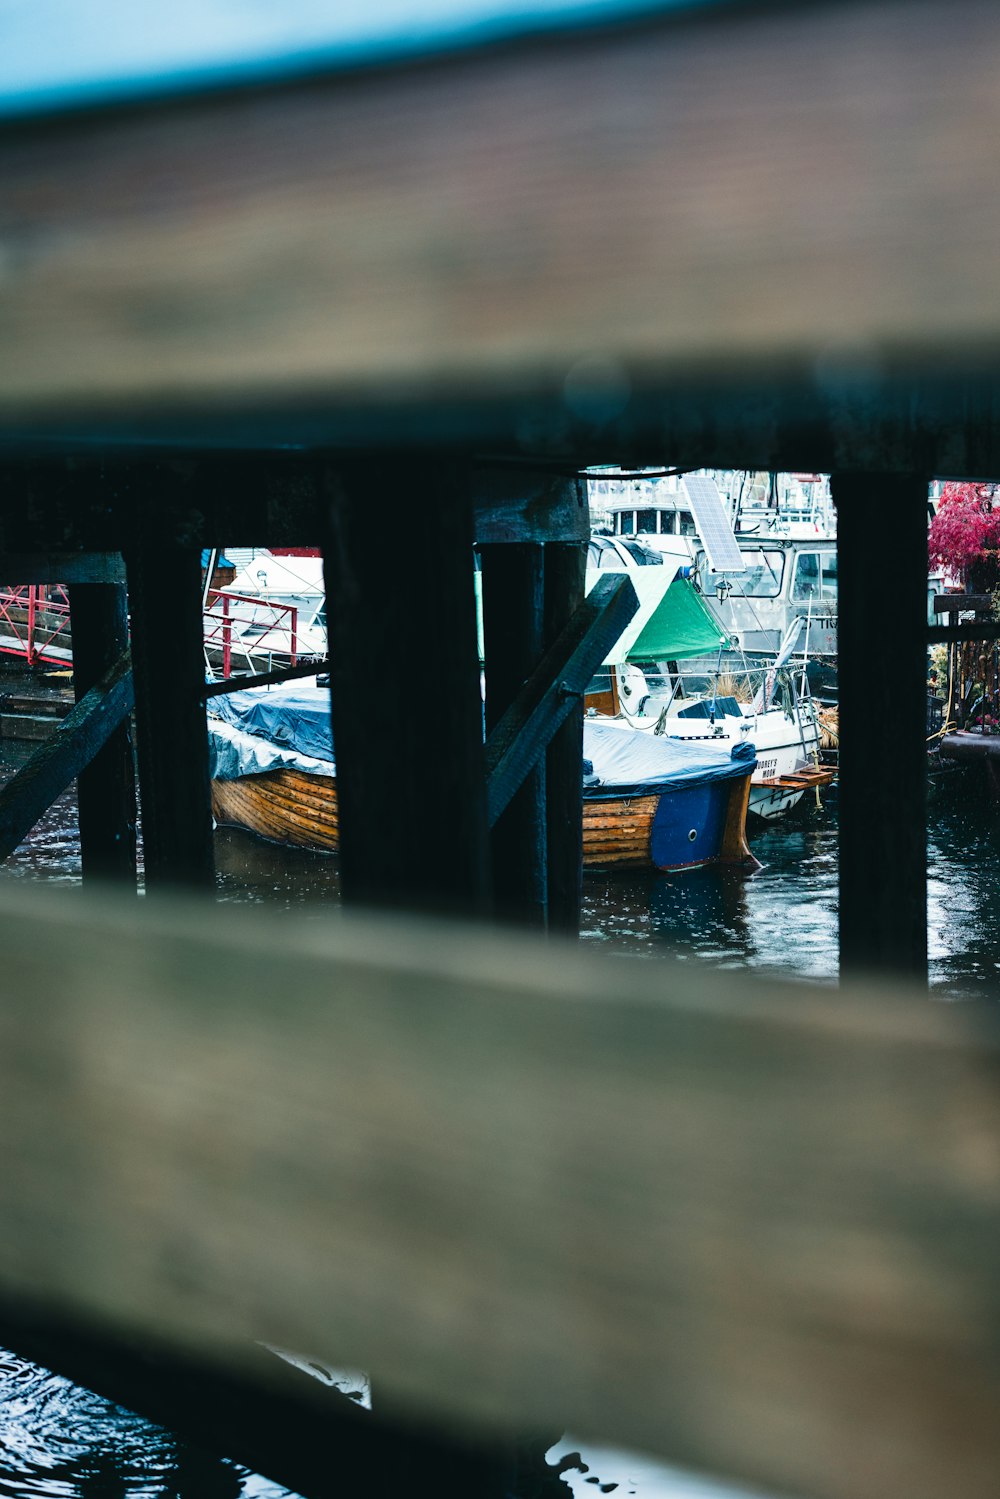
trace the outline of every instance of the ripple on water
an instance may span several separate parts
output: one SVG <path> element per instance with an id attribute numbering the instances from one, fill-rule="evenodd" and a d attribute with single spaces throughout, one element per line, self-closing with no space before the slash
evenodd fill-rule
<path id="1" fill-rule="evenodd" d="M 217 1458 L 183 1442 L 165 1430 L 100 1397 L 7 1352 L 0 1350 L 0 1494 L 11 1499 L 245 1499 L 285 1499 L 288 1491 L 224 1459 Z"/>

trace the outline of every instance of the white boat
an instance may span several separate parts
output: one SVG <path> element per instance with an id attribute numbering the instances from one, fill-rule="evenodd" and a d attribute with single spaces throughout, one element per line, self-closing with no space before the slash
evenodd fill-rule
<path id="1" fill-rule="evenodd" d="M 792 809 L 810 789 L 830 784 L 834 774 L 820 763 L 820 728 L 817 709 L 801 676 L 789 666 L 801 625 L 796 621 L 767 666 L 742 666 L 739 675 L 719 669 L 718 661 L 730 643 L 703 599 L 666 556 L 661 566 L 648 567 L 634 557 L 630 545 L 627 562 L 618 557 L 618 566 L 629 572 L 641 603 L 636 616 L 608 654 L 586 697 L 587 714 L 617 719 L 634 729 L 677 739 L 717 741 L 720 748 L 753 742 L 759 760 L 751 778 L 749 812 L 766 820 Z M 616 564 L 606 538 L 590 551 L 607 568 Z M 593 566 L 588 571 L 588 588 L 600 574 Z M 714 652 L 713 669 L 707 673 L 702 663 Z"/>
<path id="2" fill-rule="evenodd" d="M 773 505 L 752 488 L 745 497 L 736 486 L 736 474 L 725 481 L 733 492 L 719 496 L 720 520 L 743 565 L 732 571 L 714 565 L 686 488 L 685 475 L 660 478 L 627 477 L 610 472 L 590 478 L 590 489 L 608 517 L 617 545 L 640 545 L 658 552 L 690 577 L 732 642 L 733 657 L 727 653 L 724 664 L 741 663 L 741 657 L 764 659 L 776 655 L 794 620 L 803 620 L 796 651 L 806 659 L 836 660 L 837 562 L 835 519 L 826 484 L 817 475 L 772 476 L 782 484 L 775 492 Z"/>
<path id="3" fill-rule="evenodd" d="M 236 576 L 227 592 L 241 599 L 239 638 L 240 645 L 256 653 L 265 653 L 274 657 L 322 658 L 328 653 L 322 556 L 274 554 L 266 551 L 257 551 Z"/>

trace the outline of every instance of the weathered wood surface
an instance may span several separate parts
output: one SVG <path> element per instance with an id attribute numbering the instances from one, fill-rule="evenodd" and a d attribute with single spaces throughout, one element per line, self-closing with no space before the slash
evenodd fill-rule
<path id="1" fill-rule="evenodd" d="M 536 543 L 481 546 L 482 613 L 485 655 L 485 727 L 488 734 L 500 720 L 538 664 L 544 649 L 545 547 Z M 546 928 L 548 918 L 548 854 L 545 759 L 541 756 L 490 830 L 490 844 L 494 910 L 501 918 Z"/>
<path id="2" fill-rule="evenodd" d="M 279 843 L 331 852 L 339 849 L 339 819 L 336 781 L 331 777 L 313 776 L 290 768 L 228 781 L 212 781 L 212 810 L 217 823 L 241 827 Z"/>
<path id="3" fill-rule="evenodd" d="M 134 752 L 130 711 L 125 713 L 99 750 L 77 776 L 77 798 L 83 880 L 117 879 L 135 888 L 137 869 L 137 811 Z M 74 692 L 78 703 L 129 648 L 126 588 L 123 580 L 109 583 L 77 582 L 69 584 L 71 618 L 74 629 L 73 664 Z"/>
<path id="4" fill-rule="evenodd" d="M 396 1411 L 500 1431 L 556 1424 L 816 1499 L 993 1498 L 1000 1447 L 1000 1288 L 995 1271 L 1000 1212 L 1000 1103 L 996 1017 L 970 1007 L 933 1005 L 917 991 L 854 984 L 839 991 L 582 951 L 573 945 L 351 914 L 315 919 L 168 900 L 137 907 L 77 894 L 7 890 L 0 915 L 6 982 L 0 1017 L 0 1130 L 8 1166 L 0 1177 L 0 1289 L 223 1361 L 248 1337 L 370 1371 Z"/>
<path id="5" fill-rule="evenodd" d="M 871 0 L 685 17 L 415 66 L 150 108 L 4 127 L 0 140 L 0 229 L 5 243 L 3 405 L 7 422 L 58 409 L 133 411 L 220 395 L 229 405 L 313 393 L 361 404 L 374 388 L 410 403 L 429 393 L 563 391 L 567 416 L 612 417 L 636 390 L 670 368 L 679 378 L 794 369 L 801 384 L 875 381 L 897 361 L 959 354 L 951 373 L 993 356 L 1000 341 L 995 252 L 999 240 L 1000 18 L 993 0 Z"/>
<path id="6" fill-rule="evenodd" d="M 491 827 L 544 753 L 556 732 L 571 715 L 581 710 L 585 690 L 595 671 L 638 608 L 638 600 L 628 576 L 624 573 L 601 577 L 548 649 L 503 716 L 493 727 L 486 739 L 487 803 Z"/>
<path id="7" fill-rule="evenodd" d="M 306 678 L 329 670 L 329 658 L 324 658 L 300 663 L 266 672 L 232 677 L 206 684 L 204 690 L 205 699 L 227 695 L 231 693 Z"/>
<path id="8" fill-rule="evenodd" d="M 574 935 L 579 931 L 582 901 L 582 822 L 579 795 L 582 782 L 583 741 L 582 711 L 572 713 L 551 738 L 546 753 L 546 789 L 548 912 L 550 929 Z M 586 544 L 548 544 L 545 552 L 545 636 L 548 644 L 555 641 L 585 597 Z"/>
<path id="9" fill-rule="evenodd" d="M 475 470 L 474 479 L 474 525 L 476 542 L 481 545 L 516 544 L 587 543 L 591 535 L 586 481 L 582 478 L 568 478 L 564 475 L 535 471 L 514 465 Z"/>
<path id="10" fill-rule="evenodd" d="M 583 862 L 597 869 L 614 866 L 651 869 L 650 838 L 653 819 L 659 800 L 658 794 L 619 800 L 583 803 L 582 838 Z"/>
<path id="11" fill-rule="evenodd" d="M 926 474 L 835 473 L 830 482 L 837 511 L 839 583 L 838 628 L 839 734 L 839 912 L 841 969 L 878 969 L 927 977 L 926 689 L 927 669 L 926 588 Z M 885 563 L 869 542 L 874 512 L 893 535 L 892 603 L 886 608 L 883 591 Z M 872 681 L 873 647 L 878 655 L 877 685 Z"/>
<path id="12" fill-rule="evenodd" d="M 991 617 L 993 605 L 992 594 L 967 594 L 947 593 L 934 595 L 933 608 L 935 613 L 948 615 L 968 611 L 974 611 Z"/>
<path id="13" fill-rule="evenodd" d="M 984 641 L 992 641 L 1000 639 L 1000 624 L 985 620 L 950 626 L 933 627 L 928 630 L 926 640 L 927 645 Z"/>
<path id="14" fill-rule="evenodd" d="M 12 554 L 4 551 L 0 556 L 0 575 L 4 580 L 3 587 L 31 584 L 81 583 L 92 584 L 119 584 L 125 581 L 124 562 L 120 552 L 45 552 Z M 16 496 L 15 503 L 23 497 Z"/>
<path id="15" fill-rule="evenodd" d="M 128 652 L 82 697 L 53 733 L 0 791 L 0 860 L 8 857 L 52 803 L 104 747 L 133 706 L 133 680 Z"/>
<path id="16" fill-rule="evenodd" d="M 148 892 L 178 884 L 214 888 L 214 870 L 208 742 L 204 694 L 205 656 L 201 597 L 202 585 L 199 549 L 173 541 L 157 545 L 148 539 L 126 553 L 134 677 L 145 886 Z"/>
<path id="17" fill-rule="evenodd" d="M 426 461 L 411 453 L 327 469 L 327 513 L 323 547 L 331 671 L 332 726 L 337 770 L 342 893 L 347 902 L 483 916 L 489 908 L 489 859 L 483 766 L 483 712 L 474 587 L 472 497 L 467 467 L 451 460 Z"/>

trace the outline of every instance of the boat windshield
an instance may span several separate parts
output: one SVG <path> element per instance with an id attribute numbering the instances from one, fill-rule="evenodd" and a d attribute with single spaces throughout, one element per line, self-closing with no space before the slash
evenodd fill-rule
<path id="1" fill-rule="evenodd" d="M 818 598 L 833 599 L 837 598 L 837 551 L 819 552 L 802 552 L 796 559 L 792 596 L 795 601 L 802 601 Z"/>
<path id="2" fill-rule="evenodd" d="M 740 549 L 746 572 L 732 576 L 732 597 L 775 598 L 781 593 L 785 561 L 784 553 L 779 549 Z M 706 558 L 704 553 L 699 553 L 698 568 L 700 576 L 705 577 Z M 711 591 L 713 586 L 710 580 L 705 591 Z"/>

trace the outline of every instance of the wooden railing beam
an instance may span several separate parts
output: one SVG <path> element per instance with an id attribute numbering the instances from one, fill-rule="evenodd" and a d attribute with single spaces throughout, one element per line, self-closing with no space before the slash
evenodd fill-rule
<path id="1" fill-rule="evenodd" d="M 163 898 L 156 904 L 8 887 L 0 911 L 6 997 L 0 1011 L 0 1131 L 8 1167 L 0 1176 L 0 1295 L 43 1300 L 64 1314 L 230 1367 L 235 1349 L 254 1339 L 372 1373 L 381 1398 L 399 1414 L 500 1437 L 559 1426 L 784 1492 L 824 1499 L 870 1499 L 873 1473 L 885 1499 L 993 1499 L 1000 1452 L 1000 1297 L 995 1260 L 1000 1224 L 1000 1038 L 992 1012 L 928 1004 L 918 989 L 850 983 L 840 990 L 597 952 L 549 938 L 347 913 L 332 921 Z"/>

